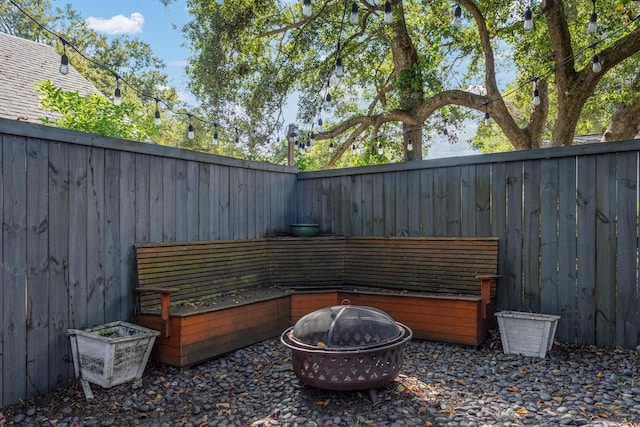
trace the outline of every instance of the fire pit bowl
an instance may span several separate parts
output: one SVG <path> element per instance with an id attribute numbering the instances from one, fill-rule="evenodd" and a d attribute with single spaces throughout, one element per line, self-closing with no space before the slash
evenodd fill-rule
<path id="1" fill-rule="evenodd" d="M 375 402 L 375 388 L 393 381 L 399 374 L 403 361 L 403 351 L 405 346 L 412 337 L 411 329 L 393 319 L 383 311 L 372 307 L 343 305 L 327 307 L 313 312 L 301 318 L 294 326 L 281 333 L 281 342 L 292 350 L 292 362 L 295 375 L 304 383 L 320 389 L 349 391 L 369 389 L 371 399 Z"/>

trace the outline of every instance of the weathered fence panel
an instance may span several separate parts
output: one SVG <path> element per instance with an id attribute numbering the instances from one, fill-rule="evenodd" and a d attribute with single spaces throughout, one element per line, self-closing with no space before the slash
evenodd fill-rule
<path id="1" fill-rule="evenodd" d="M 152 145 L 111 139 L 0 119 L 0 239 L 0 406 L 65 384 L 73 375 L 67 329 L 88 327 L 97 323 L 130 318 L 133 312 L 134 243 L 262 237 L 287 232 L 289 222 L 319 223 L 323 233 L 371 236 L 499 236 L 499 271 L 503 276 L 497 287 L 498 308 L 541 312 L 562 315 L 556 335 L 559 340 L 574 343 L 634 347 L 640 344 L 640 296 L 638 291 L 640 198 L 638 187 L 640 141 L 559 148 L 296 174 L 295 168 L 225 158 Z"/>
<path id="2" fill-rule="evenodd" d="M 74 375 L 67 328 L 84 328 L 111 321 L 132 319 L 134 303 L 134 276 L 133 244 L 142 242 L 257 237 L 288 232 L 288 223 L 296 219 L 295 187 L 296 181 L 295 168 L 229 159 L 148 144 L 135 143 L 0 119 L 0 217 L 2 224 L 0 245 L 0 406 L 64 385 Z"/>
<path id="3" fill-rule="evenodd" d="M 413 235 L 414 231 L 424 236 L 496 236 L 500 238 L 499 271 L 503 276 L 496 289 L 499 309 L 531 311 L 562 315 L 556 335 L 560 341 L 582 344 L 633 346 L 640 344 L 640 298 L 638 288 L 638 205 L 638 165 L 639 141 L 621 142 L 416 162 L 299 174 L 298 198 L 322 203 L 318 191 L 323 188 L 320 183 L 339 177 L 347 177 L 357 184 L 350 186 L 351 196 L 342 194 L 343 200 L 354 200 L 361 210 L 347 229 L 334 220 L 342 215 L 342 206 L 324 205 L 322 210 L 314 210 L 312 220 L 322 224 L 324 233 L 385 236 Z M 299 213 L 306 212 L 307 206 L 303 201 Z"/>

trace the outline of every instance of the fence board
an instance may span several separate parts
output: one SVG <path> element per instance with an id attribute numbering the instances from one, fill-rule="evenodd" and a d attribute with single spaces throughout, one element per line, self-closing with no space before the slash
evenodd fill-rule
<path id="1" fill-rule="evenodd" d="M 422 211 L 420 208 L 420 171 L 407 171 L 407 178 L 408 182 L 407 189 L 407 198 L 408 198 L 406 207 L 408 218 L 408 235 L 411 237 L 417 237 L 421 235 L 421 219 Z"/>
<path id="2" fill-rule="evenodd" d="M 596 203 L 595 207 L 596 231 L 596 238 L 598 243 L 595 248 L 595 253 L 597 264 L 595 281 L 596 329 L 596 345 L 605 346 L 615 345 L 616 329 L 615 321 L 616 317 L 615 299 L 616 289 L 615 269 L 616 265 L 616 232 L 615 228 L 616 214 L 616 179 L 616 154 L 606 154 L 596 157 Z"/>
<path id="3" fill-rule="evenodd" d="M 433 201 L 434 233 L 434 237 L 443 237 L 447 235 L 447 213 L 447 169 L 439 168 L 433 171 L 434 176 L 433 179 Z"/>
<path id="4" fill-rule="evenodd" d="M 540 189 L 541 185 L 540 168 L 540 164 L 538 160 L 524 162 L 523 171 L 523 187 L 524 191 L 523 196 L 524 211 L 523 220 L 523 238 L 525 243 L 523 249 L 523 302 L 525 307 L 534 312 L 540 312 L 540 244 Z"/>
<path id="5" fill-rule="evenodd" d="M 161 193 L 160 203 L 162 211 L 162 236 L 161 241 L 176 241 L 177 227 L 177 220 L 176 209 L 184 210 L 186 206 L 183 204 L 178 206 L 176 194 L 178 186 L 177 178 L 176 159 L 168 159 L 164 158 L 161 163 L 162 171 L 162 176 L 160 181 L 151 181 L 154 182 L 162 182 L 160 189 Z"/>
<path id="6" fill-rule="evenodd" d="M 122 278 L 120 268 L 120 213 L 121 209 L 119 196 L 121 183 L 120 166 L 120 153 L 113 150 L 106 150 L 104 154 L 104 250 L 103 258 L 104 262 L 104 299 L 105 303 L 104 318 L 113 321 L 121 319 L 128 319 L 128 313 L 122 313 L 120 301 L 126 298 L 119 298 L 122 291 Z"/>
<path id="7" fill-rule="evenodd" d="M 506 232 L 507 228 L 506 223 L 506 163 L 502 163 L 492 165 L 491 193 L 491 204 L 493 208 L 491 212 L 491 216 L 492 236 L 500 236 L 499 243 L 498 273 L 504 276 L 500 282 L 500 286 L 497 287 L 497 305 L 499 309 L 505 309 L 509 308 L 507 296 L 507 286 L 503 284 L 507 276 L 508 266 L 508 255 L 506 243 Z"/>
<path id="8" fill-rule="evenodd" d="M 578 283 L 576 319 L 577 331 L 577 344 L 585 344 L 595 342 L 595 305 L 596 249 L 596 189 L 596 156 L 585 156 L 578 159 L 577 186 L 577 261 Z"/>
<path id="9" fill-rule="evenodd" d="M 26 263 L 27 267 L 27 322 L 28 326 L 26 345 L 27 374 L 29 379 L 27 383 L 27 396 L 33 396 L 48 390 L 48 375 L 46 363 L 41 363 L 49 357 L 49 342 L 48 337 L 49 317 L 48 310 L 49 294 L 44 290 L 48 289 L 48 265 L 47 236 L 49 229 L 49 222 L 47 206 L 42 200 L 46 200 L 48 193 L 48 147 L 45 141 L 31 139 L 27 141 L 27 157 L 26 161 L 27 173 L 26 197 L 27 231 Z M 0 303 L 0 319 L 2 319 L 2 304 L 9 300 L 4 299 Z M 0 276 L 0 295 L 4 295 L 2 291 L 3 280 Z M 0 187 L 0 206 L 3 206 L 2 196 L 3 192 Z M 2 171 L 2 156 L 0 156 L 0 171 Z M 0 246 L 0 259 L 3 259 L 3 252 Z M 0 397 L 2 394 L 2 381 L 0 381 Z M 0 354 L 0 366 L 2 366 L 2 358 Z M 0 221 L 4 222 L 1 213 Z"/>
<path id="10" fill-rule="evenodd" d="M 161 242 L 164 236 L 163 199 L 163 191 L 162 187 L 164 171 L 163 166 L 164 158 L 152 158 L 149 167 L 149 204 L 149 214 L 148 218 L 149 224 L 149 237 L 151 242 Z"/>
<path id="11" fill-rule="evenodd" d="M 540 268 L 540 312 L 545 313 L 558 313 L 558 296 L 556 290 L 558 286 L 558 239 L 557 235 L 559 222 L 558 213 L 559 186 L 558 177 L 558 159 L 551 159 L 541 164 L 540 213 L 540 250 L 545 256 L 541 257 Z"/>
<path id="12" fill-rule="evenodd" d="M 136 155 L 128 152 L 120 152 L 120 190 L 119 194 L 120 218 L 120 237 L 119 241 L 121 289 L 119 298 L 120 308 L 120 314 L 119 319 L 132 319 L 134 304 L 132 280 L 131 278 L 135 277 L 135 263 L 133 249 L 133 245 L 131 244 L 132 236 L 136 236 L 136 162 Z"/>
<path id="13" fill-rule="evenodd" d="M 176 212 L 176 220 L 175 237 L 176 241 L 197 240 L 197 231 L 192 238 L 189 233 L 189 218 L 198 218 L 198 225 L 201 221 L 197 214 L 197 201 L 194 205 L 194 198 L 190 196 L 190 184 L 188 180 L 188 162 L 184 161 L 176 161 L 175 173 L 176 181 L 175 199 L 176 211 L 182 211 L 182 215 Z"/>
<path id="14" fill-rule="evenodd" d="M 363 217 L 362 194 L 362 175 L 355 175 L 351 177 L 351 187 L 350 191 L 351 195 L 351 210 L 350 229 L 348 234 L 355 236 L 360 236 L 362 232 Z"/>
<path id="15" fill-rule="evenodd" d="M 88 170 L 88 147 L 74 146 L 69 148 L 69 166 L 68 170 L 69 188 L 69 219 L 68 240 L 75 243 L 68 247 L 68 272 L 70 299 L 70 325 L 74 328 L 89 324 L 88 291 L 88 278 L 87 274 L 88 262 L 87 246 L 89 242 L 87 238 L 88 220 L 88 192 L 87 188 Z"/>
<path id="16" fill-rule="evenodd" d="M 524 304 L 522 297 L 523 266 L 522 262 L 523 250 L 523 232 L 522 227 L 523 193 L 522 162 L 512 162 L 507 165 L 506 172 L 506 193 L 507 197 L 506 212 L 506 251 L 504 254 L 507 264 L 507 273 L 501 282 L 501 288 L 505 288 L 508 304 L 510 309 L 521 310 L 530 310 Z"/>
<path id="17" fill-rule="evenodd" d="M 563 176 L 559 183 L 558 213 L 559 217 L 558 242 L 558 278 L 557 299 L 558 310 L 557 314 L 561 315 L 557 328 L 557 338 L 572 343 L 576 342 L 577 306 L 577 276 L 576 272 L 577 264 L 576 260 L 577 256 L 577 195 L 576 191 L 577 179 L 577 169 L 576 158 L 558 159 L 558 169 L 563 172 Z"/>
<path id="18" fill-rule="evenodd" d="M 616 311 L 616 344 L 626 347 L 631 347 L 639 342 L 640 326 L 637 321 L 640 310 L 640 301 L 638 293 L 638 230 L 636 225 L 638 221 L 638 153 L 617 153 L 617 162 L 616 179 L 617 185 L 617 224 L 616 259 L 617 263 L 616 280 L 616 299 L 615 303 Z"/>
<path id="19" fill-rule="evenodd" d="M 480 237 L 490 237 L 495 235 L 492 234 L 491 217 L 491 166 L 489 165 L 483 164 L 475 166 L 476 173 L 475 180 L 475 200 L 476 210 L 475 214 L 476 218 L 475 222 L 476 230 L 476 235 Z"/>
<path id="20" fill-rule="evenodd" d="M 421 231 L 421 236 L 435 236 L 435 223 L 434 216 L 435 212 L 434 205 L 434 170 L 422 170 L 420 173 L 420 199 L 419 203 L 421 223 L 422 230 Z"/>
<path id="21" fill-rule="evenodd" d="M 409 210 L 407 209 L 408 203 L 408 172 L 404 171 L 401 171 L 394 174 L 395 176 L 395 196 L 393 200 L 393 204 L 395 220 L 395 230 L 393 235 L 405 237 L 409 236 L 408 226 L 409 222 Z"/>
<path id="22" fill-rule="evenodd" d="M 448 236 L 460 236 L 461 234 L 461 181 L 461 167 L 455 166 L 447 169 L 446 176 L 447 176 L 446 181 L 446 231 Z"/>
<path id="23" fill-rule="evenodd" d="M 70 357 L 69 351 L 70 347 L 66 333 L 70 326 L 68 307 L 70 298 L 68 282 L 69 242 L 69 190 L 70 186 L 69 177 L 69 145 L 62 143 L 50 143 L 49 151 L 49 255 L 49 348 L 48 367 L 49 389 L 59 387 L 66 383 L 72 371 L 72 366 L 67 362 Z M 6 398 L 4 402 L 12 402 Z"/>
<path id="24" fill-rule="evenodd" d="M 361 196 L 362 198 L 360 203 L 362 215 L 361 235 L 374 235 L 374 205 L 373 200 L 375 200 L 373 196 L 374 189 L 373 176 L 371 175 L 362 175 L 362 187 Z"/>
<path id="25" fill-rule="evenodd" d="M 373 210 L 373 235 L 380 236 L 385 236 L 385 225 L 384 221 L 385 213 L 384 186 L 384 174 L 379 174 L 372 177 L 373 178 L 371 198 Z"/>
<path id="26" fill-rule="evenodd" d="M 476 235 L 476 211 L 477 207 L 475 202 L 476 198 L 475 166 L 472 166 L 461 169 L 460 181 L 461 187 L 460 186 L 461 221 L 460 228 L 461 236 L 467 236 L 468 237 Z"/>
<path id="27" fill-rule="evenodd" d="M 4 383 L 14 385 L 4 390 L 4 399 L 11 401 L 18 399 L 27 394 L 27 385 L 24 373 L 27 367 L 25 342 L 26 330 L 26 312 L 25 308 L 26 292 L 25 286 L 27 265 L 25 257 L 27 233 L 26 229 L 27 219 L 26 205 L 23 200 L 27 190 L 26 155 L 26 137 L 5 138 L 2 150 L 5 166 L 13 165 L 16 167 L 5 167 L 2 172 L 2 189 L 4 200 L 2 230 L 3 251 L 2 266 L 2 280 L 4 285 L 3 300 L 4 305 L 2 322 L 3 338 L 3 356 L 2 375 Z"/>
<path id="28" fill-rule="evenodd" d="M 135 199 L 136 203 L 135 210 L 136 215 L 135 220 L 135 241 L 138 243 L 150 243 L 150 208 L 151 204 L 150 197 L 150 164 L 151 160 L 148 156 L 140 155 L 136 155 L 135 164 Z"/>
<path id="29" fill-rule="evenodd" d="M 86 282 L 81 285 L 87 287 L 87 299 L 86 304 L 88 312 L 88 325 L 97 325 L 105 322 L 105 306 L 104 252 L 105 242 L 104 232 L 105 228 L 104 214 L 105 174 L 104 168 L 105 162 L 104 149 L 91 147 L 88 153 L 89 168 L 87 179 L 87 194 L 88 198 L 87 209 L 87 220 L 86 237 L 82 237 L 86 242 L 87 271 Z M 70 245 L 70 258 L 78 256 L 76 245 Z"/>
<path id="30" fill-rule="evenodd" d="M 231 238 L 231 232 L 230 228 L 231 224 L 230 211 L 230 170 L 227 166 L 218 168 L 218 176 L 219 200 L 217 201 L 219 208 L 219 221 L 220 239 L 226 240 Z"/>
<path id="31" fill-rule="evenodd" d="M 2 142 L 2 147 L 0 147 L 0 177 L 4 181 L 3 175 L 5 170 L 4 163 L 4 158 L 1 154 L 5 144 L 9 144 L 13 137 L 8 135 L 0 134 L 0 142 Z M 5 335 L 4 328 L 0 328 L 0 372 L 3 372 L 4 360 L 4 350 Z M 8 401 L 4 398 L 5 388 L 7 389 L 7 394 L 9 394 L 9 387 L 13 387 L 13 385 L 5 384 L 5 380 L 0 380 L 0 407 L 2 403 Z M 4 194 L 3 187 L 0 183 L 0 223 L 4 222 Z M 5 307 L 7 303 L 4 297 L 0 302 L 0 323 L 4 317 L 5 313 L 9 309 Z M 5 286 L 4 275 L 0 273 L 0 295 L 4 295 Z M 4 260 L 4 246 L 3 242 L 0 242 L 0 260 Z M 0 236 L 2 236 L 2 230 L 0 227 Z"/>

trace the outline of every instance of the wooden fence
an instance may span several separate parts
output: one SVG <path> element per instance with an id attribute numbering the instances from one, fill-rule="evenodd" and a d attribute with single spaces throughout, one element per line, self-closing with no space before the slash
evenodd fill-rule
<path id="1" fill-rule="evenodd" d="M 87 327 L 115 320 L 131 320 L 133 312 L 134 243 L 143 242 L 250 238 L 286 232 L 295 218 L 295 168 L 270 165 L 190 152 L 161 146 L 118 140 L 0 119 L 0 218 L 2 225 L 0 247 L 0 406 L 64 385 L 74 376 L 66 329 Z"/>
<path id="2" fill-rule="evenodd" d="M 640 303 L 638 285 L 638 165 L 639 141 L 621 142 L 416 162 L 393 165 L 302 173 L 298 175 L 298 222 L 320 223 L 322 232 L 355 235 L 393 236 L 496 236 L 500 237 L 499 270 L 503 277 L 498 284 L 498 308 L 562 315 L 555 338 L 565 342 L 589 345 L 634 347 L 640 343 Z"/>
<path id="3" fill-rule="evenodd" d="M 134 266 L 131 246 L 143 242 L 250 238 L 287 232 L 289 222 L 319 222 L 323 233 L 382 236 L 498 236 L 500 240 L 500 272 L 504 277 L 498 284 L 498 308 L 561 314 L 557 339 L 574 343 L 633 347 L 640 344 L 638 273 L 638 141 L 549 149 L 296 174 L 295 168 L 243 161 L 153 145 L 118 140 L 0 119 L 0 388 L 0 406 L 64 385 L 73 376 L 67 328 L 83 328 L 114 320 L 132 318 Z"/>

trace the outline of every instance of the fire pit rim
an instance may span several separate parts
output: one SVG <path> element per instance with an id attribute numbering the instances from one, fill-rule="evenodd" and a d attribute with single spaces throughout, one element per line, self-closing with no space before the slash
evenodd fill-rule
<path id="1" fill-rule="evenodd" d="M 393 340 L 375 344 L 376 345 L 341 347 L 320 347 L 305 343 L 298 339 L 292 334 L 294 326 L 290 327 L 283 331 L 280 337 L 281 343 L 292 350 L 302 351 L 311 353 L 336 354 L 359 354 L 380 351 L 378 350 L 392 348 L 406 343 L 413 337 L 413 333 L 411 329 L 405 325 L 396 321 L 396 325 L 400 328 L 401 334 Z"/>

